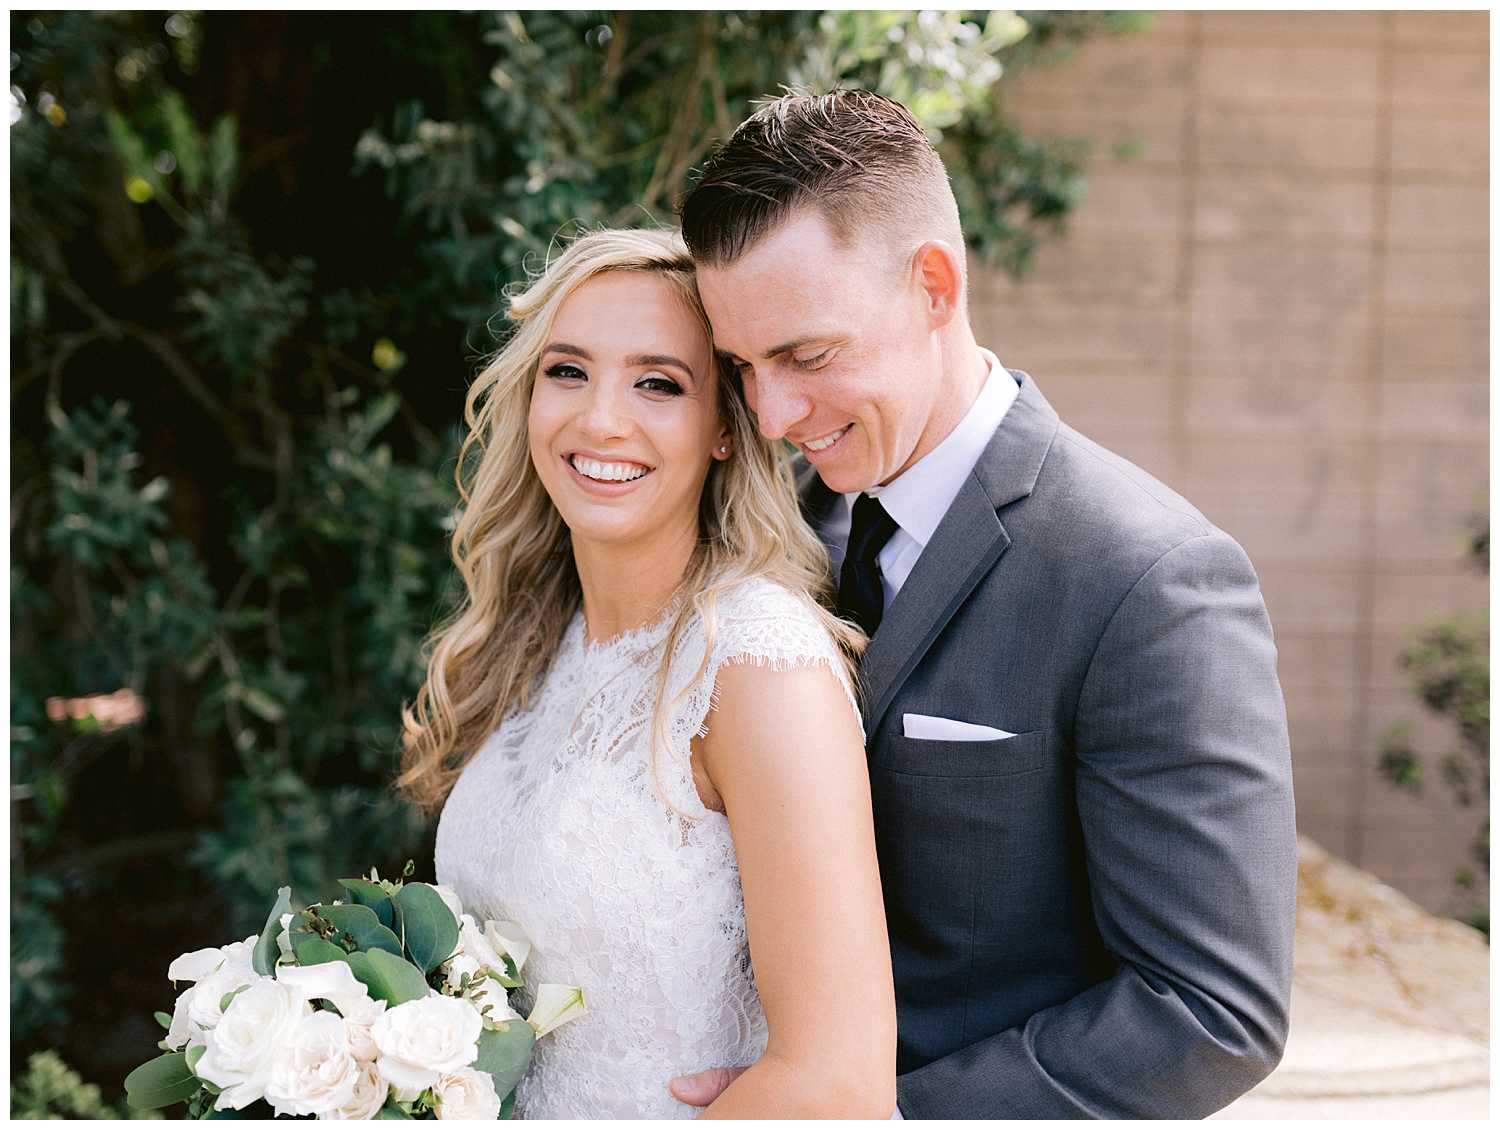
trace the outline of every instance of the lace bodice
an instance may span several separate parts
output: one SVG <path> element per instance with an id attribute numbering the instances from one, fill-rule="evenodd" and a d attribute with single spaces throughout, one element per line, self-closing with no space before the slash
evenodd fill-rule
<path id="1" fill-rule="evenodd" d="M 534 944 L 515 996 L 524 1016 L 537 985 L 549 982 L 582 985 L 588 1012 L 540 1040 L 516 1099 L 519 1118 L 690 1118 L 698 1112 L 670 1097 L 666 1083 L 675 1075 L 718 1065 L 747 1065 L 763 1054 L 767 1033 L 750 962 L 739 877 L 727 816 L 703 806 L 692 778 L 690 742 L 705 729 L 718 668 L 726 662 L 750 662 L 784 668 L 821 663 L 833 668 L 857 713 L 856 701 L 833 642 L 805 599 L 762 578 L 739 583 L 720 595 L 712 644 L 695 613 L 675 648 L 669 678 L 670 721 L 652 767 L 650 731 L 672 611 L 657 623 L 598 645 L 587 642 L 582 612 L 574 617 L 530 709 L 507 718 L 468 762 L 443 808 L 436 837 L 436 874 L 478 919 L 516 920 Z"/>

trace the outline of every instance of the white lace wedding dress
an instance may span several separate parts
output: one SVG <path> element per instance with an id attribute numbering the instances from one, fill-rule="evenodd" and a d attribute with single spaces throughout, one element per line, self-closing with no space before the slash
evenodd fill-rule
<path id="1" fill-rule="evenodd" d="M 836 673 L 856 714 L 857 704 L 832 640 L 802 597 L 757 578 L 721 595 L 709 664 L 695 680 L 707 637 L 696 615 L 675 650 L 668 687 L 677 702 L 656 758 L 654 788 L 649 741 L 662 652 L 671 618 L 597 645 L 587 643 L 581 611 L 572 621 L 530 710 L 510 716 L 471 758 L 445 804 L 436 834 L 436 880 L 452 887 L 475 918 L 518 921 L 534 942 L 516 999 L 524 1014 L 537 985 L 549 982 L 582 986 L 588 1012 L 540 1040 L 516 1099 L 518 1118 L 691 1118 L 698 1110 L 675 1101 L 666 1088 L 671 1076 L 721 1065 L 749 1065 L 763 1053 L 767 1034 L 748 952 L 743 902 L 727 816 L 704 807 L 692 779 L 690 740 L 703 730 L 718 667 L 731 661 L 790 667 L 824 663 Z M 672 813 L 661 794 L 689 818 Z"/>

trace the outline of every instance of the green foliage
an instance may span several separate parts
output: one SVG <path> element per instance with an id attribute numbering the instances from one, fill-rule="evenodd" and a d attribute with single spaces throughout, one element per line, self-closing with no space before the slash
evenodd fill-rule
<path id="1" fill-rule="evenodd" d="M 185 1102 L 198 1092 L 200 1084 L 188 1062 L 187 1052 L 168 1052 L 143 1064 L 131 1072 L 125 1080 L 128 1105 L 136 1109 L 150 1110 Z"/>
<path id="2" fill-rule="evenodd" d="M 154 1112 L 137 1111 L 125 1104 L 115 1107 L 102 1101 L 99 1086 L 88 1084 L 53 1051 L 42 1051 L 29 1056 L 26 1072 L 11 1081 L 11 1115 L 13 1119 L 149 1119 L 162 1117 Z"/>
<path id="3" fill-rule="evenodd" d="M 1442 779 L 1462 807 L 1488 806 L 1490 755 L 1488 611 L 1470 617 L 1450 619 L 1431 626 L 1399 654 L 1400 667 L 1411 676 L 1416 697 L 1432 713 L 1450 721 L 1455 732 L 1456 744 L 1437 758 Z M 1396 787 L 1413 795 L 1421 795 L 1425 785 L 1425 757 L 1414 746 L 1410 723 L 1401 722 L 1390 726 L 1380 738 L 1379 772 Z M 1489 526 L 1487 520 L 1477 523 L 1469 547 L 1470 563 L 1488 573 Z M 1489 818 L 1485 816 L 1471 850 L 1473 862 L 1489 875 Z M 1478 885 L 1472 868 L 1463 867 L 1454 878 L 1462 891 L 1473 892 Z M 1481 904 L 1470 919 L 1488 933 L 1488 912 Z"/>
<path id="4" fill-rule="evenodd" d="M 60 1036 L 66 1005 L 72 994 L 72 987 L 64 977 L 64 934 L 52 909 L 64 894 L 64 886 L 48 875 L 13 877 L 10 902 L 10 960 L 11 1038 L 19 1040 L 35 1035 Z"/>
<path id="5" fill-rule="evenodd" d="M 1008 66 L 1042 62 L 1093 34 L 1136 26 L 1116 13 L 1018 13 L 1007 11 L 649 12 L 529 11 L 492 13 L 483 40 L 492 56 L 480 102 L 437 111 L 411 99 L 359 139 L 356 168 L 381 170 L 413 233 L 421 232 L 424 276 L 455 317 L 477 324 L 492 315 L 495 277 L 514 279 L 544 255 L 560 233 L 605 224 L 667 223 L 692 170 L 758 101 L 786 87 L 819 92 L 841 85 L 869 87 L 903 100 L 928 128 L 950 166 L 967 236 L 983 257 L 1019 273 L 1040 238 L 1059 230 L 1061 218 L 1082 193 L 1082 145 L 1028 142 L 999 112 L 1000 81 Z M 1038 28 L 1047 46 L 1030 43 Z"/>
<path id="6" fill-rule="evenodd" d="M 1022 136 L 1003 114 L 1004 75 L 1128 26 L 1118 14 L 973 12 L 415 12 L 344 19 L 317 12 L 49 11 L 11 13 L 12 393 L 12 1031 L 20 1040 L 54 1038 L 90 1056 L 104 1013 L 69 1031 L 65 939 L 81 918 L 80 889 L 119 899 L 113 875 L 148 863 L 166 884 L 183 856 L 222 899 L 226 923 L 195 923 L 206 937 L 242 936 L 266 928 L 265 893 L 287 885 L 294 906 L 337 895 L 327 879 L 379 860 L 422 855 L 423 821 L 389 789 L 402 734 L 401 713 L 425 676 L 422 638 L 460 596 L 448 553 L 466 370 L 489 348 L 498 287 L 523 276 L 573 224 L 665 222 L 696 165 L 757 99 L 787 84 L 869 84 L 910 101 L 950 161 L 967 228 L 981 254 L 1015 271 L 1081 195 L 1081 148 Z M 143 711 L 127 722 L 47 707 L 119 691 L 138 697 Z M 399 929 L 394 903 L 368 892 L 386 928 Z M 161 969 L 180 949 L 128 957 Z M 120 1011 L 144 1016 L 157 1005 L 117 1000 Z M 154 891 L 135 889 L 130 906 L 149 905 Z"/>
<path id="7" fill-rule="evenodd" d="M 404 946 L 414 962 L 426 973 L 430 973 L 454 951 L 459 939 L 459 925 L 453 913 L 434 888 L 425 884 L 412 884 L 402 887 L 395 898 Z"/>
<path id="8" fill-rule="evenodd" d="M 531 1025 L 522 1021 L 514 1020 L 505 1023 L 502 1028 L 482 1030 L 479 1040 L 479 1054 L 473 1066 L 478 1070 L 486 1071 L 492 1076 L 497 1095 L 505 1096 L 513 1091 L 529 1064 L 536 1037 Z"/>

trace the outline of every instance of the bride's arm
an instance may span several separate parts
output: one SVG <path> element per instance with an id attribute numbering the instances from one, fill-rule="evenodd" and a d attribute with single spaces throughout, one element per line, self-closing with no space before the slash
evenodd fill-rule
<path id="1" fill-rule="evenodd" d="M 841 687 L 827 667 L 817 665 L 778 671 L 770 667 L 729 663 L 718 670 L 718 705 L 701 744 L 702 762 L 728 816 L 741 877 L 751 958 L 770 1037 L 764 1056 L 740 1076 L 699 1117 L 736 1118 L 801 1117 L 888 1118 L 895 1107 L 896 1024 L 892 972 L 876 855 L 863 735 Z"/>

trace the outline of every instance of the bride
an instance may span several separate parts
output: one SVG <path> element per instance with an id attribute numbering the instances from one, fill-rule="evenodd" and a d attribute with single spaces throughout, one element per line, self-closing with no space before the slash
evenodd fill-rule
<path id="1" fill-rule="evenodd" d="M 401 788 L 439 818 L 435 873 L 477 917 L 518 921 L 534 942 L 522 995 L 544 981 L 582 985 L 588 1012 L 542 1040 L 517 1095 L 517 1115 L 533 1118 L 688 1118 L 699 1112 L 671 1097 L 667 1080 L 713 1063 L 749 1066 L 703 1114 L 708 1118 L 888 1117 L 895 1106 L 895 1005 L 865 762 L 850 663 L 864 639 L 813 599 L 831 585 L 823 549 L 800 517 L 783 451 L 757 433 L 735 376 L 718 365 L 686 250 L 675 232 L 598 231 L 576 239 L 509 307 L 515 332 L 468 392 L 453 556 L 468 589 L 464 606 L 434 633 L 427 677 L 406 720 Z"/>

